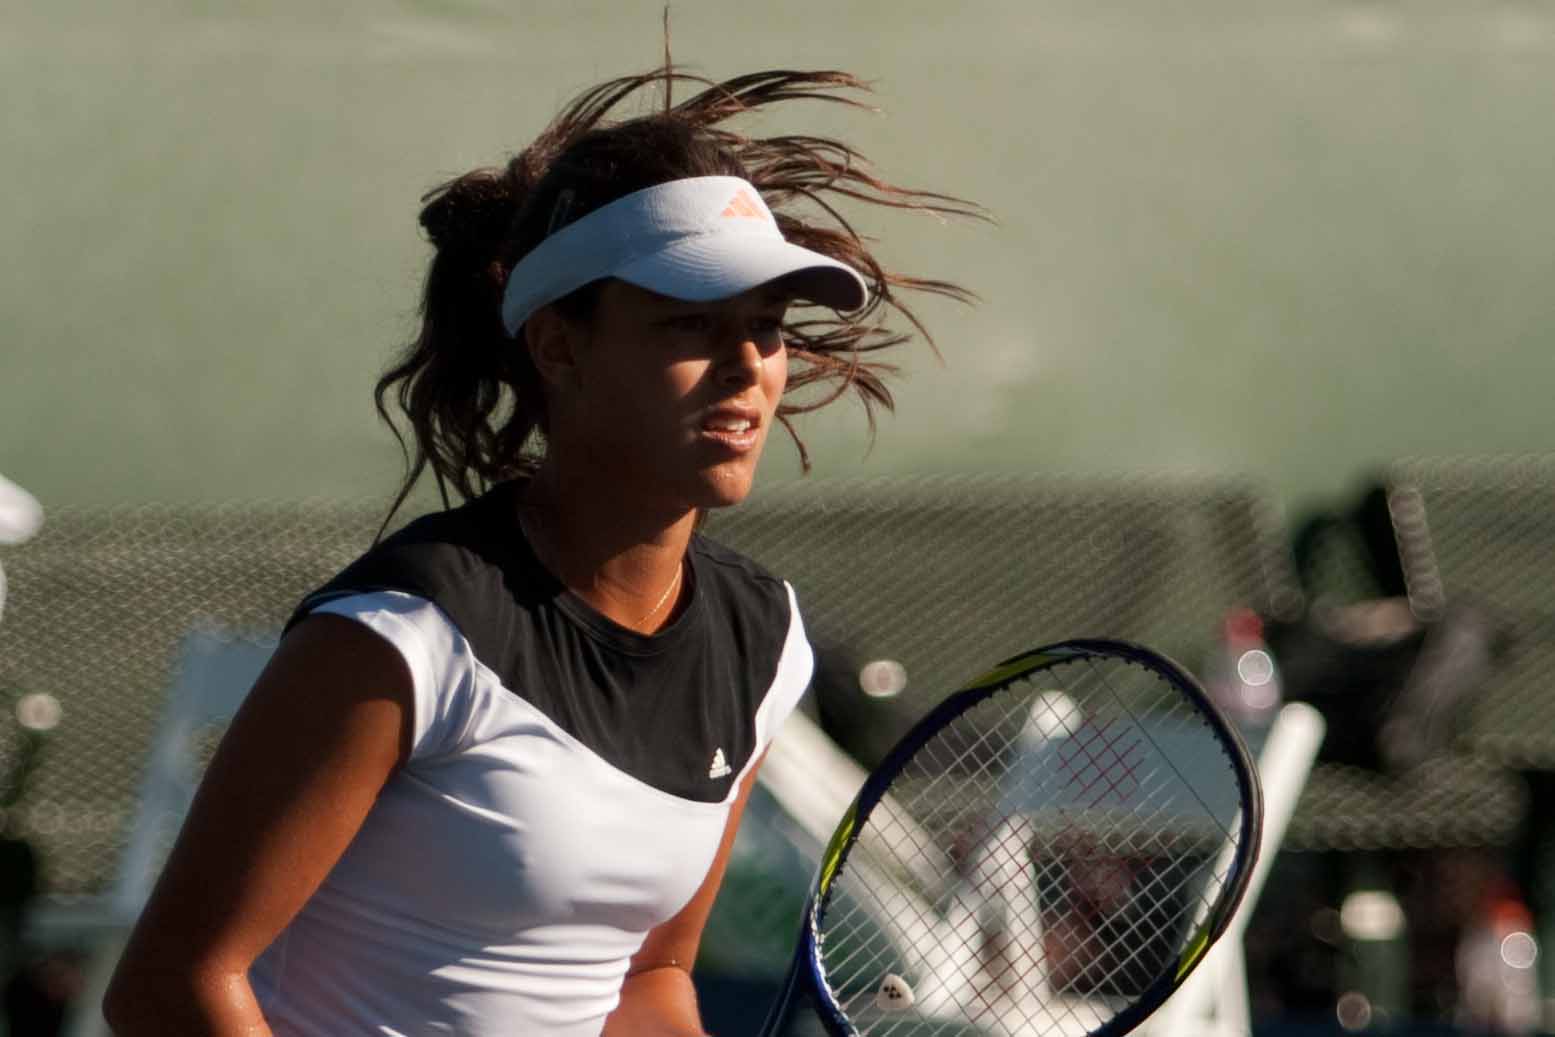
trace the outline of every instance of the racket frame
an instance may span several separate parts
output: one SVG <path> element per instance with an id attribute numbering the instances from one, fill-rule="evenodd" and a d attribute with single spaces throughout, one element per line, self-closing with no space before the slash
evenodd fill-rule
<path id="1" fill-rule="evenodd" d="M 1251 756 L 1238 731 L 1186 669 L 1161 653 L 1132 642 L 1112 639 L 1072 639 L 1020 653 L 1003 661 L 948 696 L 913 725 L 868 776 L 833 833 L 821 858 L 815 881 L 804 908 L 798 945 L 782 988 L 760 1032 L 761 1037 L 775 1037 L 800 986 L 811 993 L 814 1007 L 830 1037 L 857 1037 L 857 1030 L 841 1010 L 826 980 L 820 956 L 820 925 L 836 875 L 840 872 L 866 819 L 913 756 L 953 719 L 1034 672 L 1056 665 L 1098 656 L 1134 662 L 1165 678 L 1193 704 L 1231 757 L 1237 779 L 1243 829 L 1231 859 L 1229 881 L 1181 955 L 1175 970 L 1159 979 L 1134 1002 L 1088 1037 L 1117 1037 L 1132 1030 L 1178 989 L 1229 925 L 1252 877 L 1262 833 L 1262 791 Z"/>

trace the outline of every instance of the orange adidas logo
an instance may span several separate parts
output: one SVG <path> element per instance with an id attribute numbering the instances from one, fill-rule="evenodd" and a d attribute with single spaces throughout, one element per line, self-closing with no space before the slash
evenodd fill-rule
<path id="1" fill-rule="evenodd" d="M 725 218 L 740 218 L 764 220 L 767 218 L 759 204 L 751 195 L 749 191 L 742 188 L 731 199 L 720 215 Z"/>

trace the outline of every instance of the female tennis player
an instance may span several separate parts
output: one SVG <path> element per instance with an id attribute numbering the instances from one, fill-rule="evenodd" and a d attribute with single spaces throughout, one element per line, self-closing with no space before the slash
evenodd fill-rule
<path id="1" fill-rule="evenodd" d="M 420 219 L 434 246 L 418 337 L 376 391 L 402 406 L 415 442 L 395 509 L 427 468 L 465 502 L 408 524 L 306 599 L 222 743 L 112 983 L 104 1009 L 117 1034 L 686 1036 L 702 1033 L 689 971 L 762 753 L 808 683 L 813 663 L 790 586 L 696 532 L 701 513 L 743 500 L 773 427 L 851 390 L 868 405 L 891 403 L 868 352 L 906 340 L 879 320 L 905 287 L 958 296 L 956 287 L 887 273 L 826 199 L 838 196 L 895 207 L 970 213 L 968 205 L 878 180 L 845 143 L 811 137 L 746 138 L 725 126 L 729 117 L 793 99 L 850 100 L 856 80 L 841 73 L 766 72 L 715 84 L 674 105 L 669 88 L 688 77 L 667 70 L 609 81 L 585 93 L 507 165 L 464 175 L 429 194 Z M 620 119 L 623 102 L 662 89 L 662 111 Z"/>

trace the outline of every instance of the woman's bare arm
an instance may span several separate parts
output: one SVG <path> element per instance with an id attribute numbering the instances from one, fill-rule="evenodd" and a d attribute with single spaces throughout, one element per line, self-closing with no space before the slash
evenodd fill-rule
<path id="1" fill-rule="evenodd" d="M 730 811 L 722 841 L 707 876 L 699 890 L 677 915 L 649 932 L 640 950 L 633 958 L 621 992 L 620 1004 L 608 1019 L 601 1037 L 699 1037 L 703 1034 L 691 972 L 699 947 L 702 933 L 725 874 L 738 827 L 762 760 L 758 760 L 746 777 Z"/>
<path id="2" fill-rule="evenodd" d="M 385 782 L 408 755 L 413 707 L 411 676 L 399 652 L 368 628 L 352 620 L 327 614 L 307 618 L 286 636 L 235 717 L 208 770 L 164 870 L 131 937 L 104 999 L 104 1014 L 119 1037 L 156 1034 L 162 1037 L 259 1037 L 270 1034 L 247 980 L 248 968 L 312 895 L 354 836 Z"/>

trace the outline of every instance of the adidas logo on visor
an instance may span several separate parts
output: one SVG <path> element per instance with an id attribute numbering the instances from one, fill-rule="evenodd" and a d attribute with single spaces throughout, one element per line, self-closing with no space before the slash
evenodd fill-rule
<path id="1" fill-rule="evenodd" d="M 763 220 L 767 218 L 759 203 L 754 199 L 748 191 L 743 189 L 736 192 L 720 215 L 724 218 L 738 218 Z"/>
<path id="2" fill-rule="evenodd" d="M 716 779 L 724 777 L 730 774 L 732 770 L 726 759 L 723 749 L 719 747 L 713 755 L 708 775 L 709 779 Z"/>

